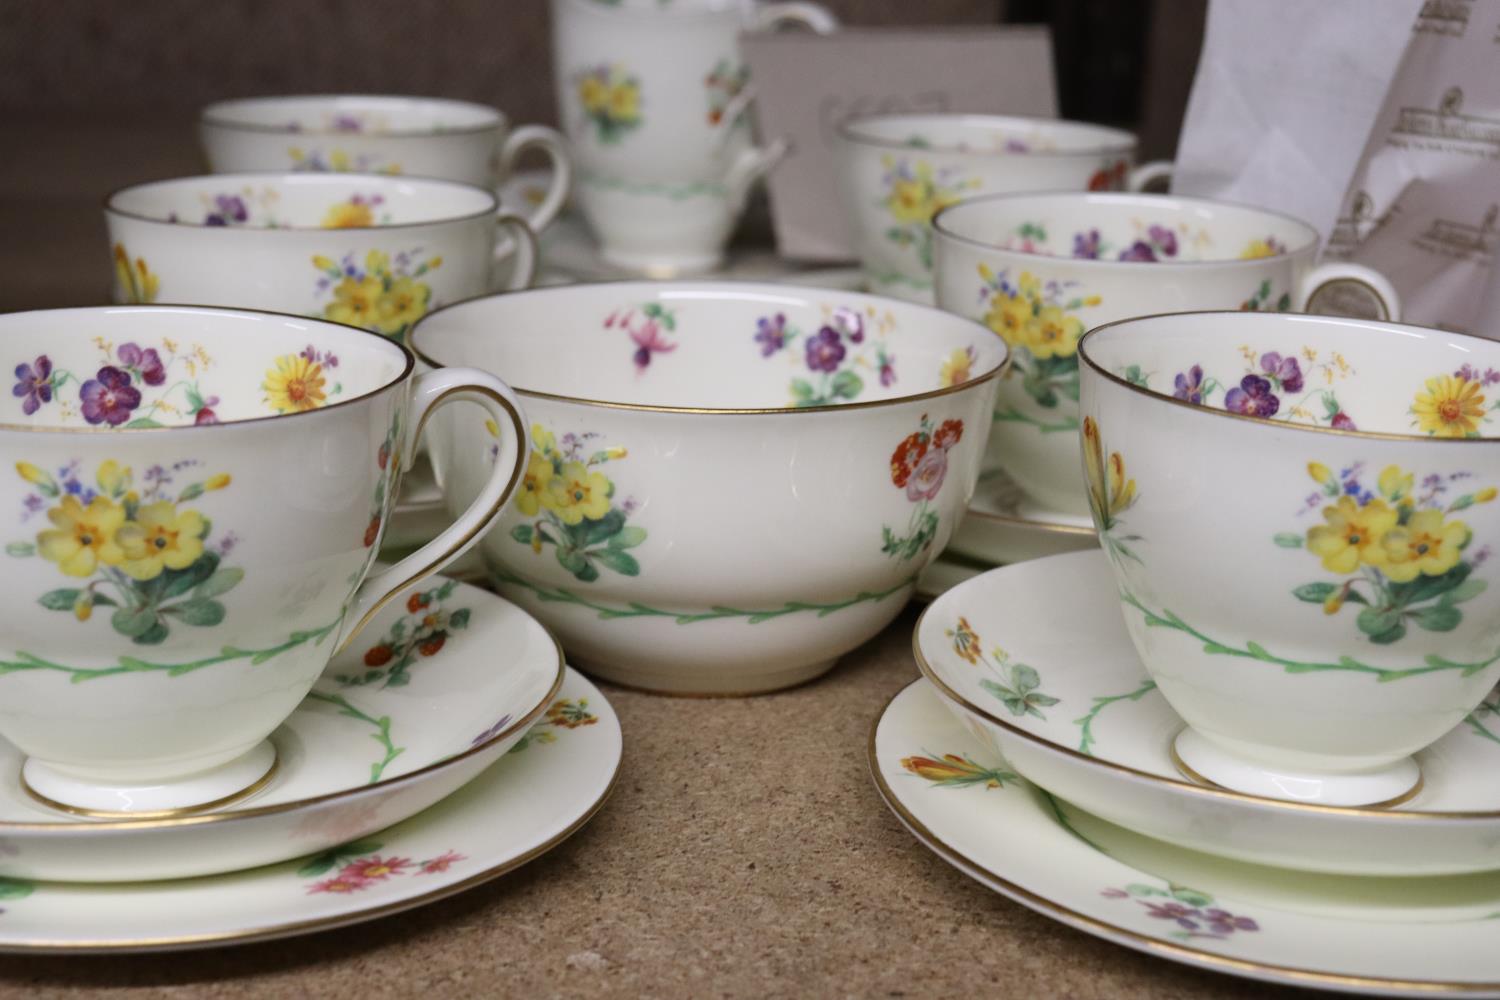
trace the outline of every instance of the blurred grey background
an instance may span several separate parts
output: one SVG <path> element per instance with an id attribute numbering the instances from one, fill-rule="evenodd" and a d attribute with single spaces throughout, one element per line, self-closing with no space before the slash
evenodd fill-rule
<path id="1" fill-rule="evenodd" d="M 0 221 L 0 310 L 104 302 L 109 274 L 99 203 L 110 190 L 141 180 L 202 172 L 193 121 L 197 107 L 223 97 L 305 92 L 401 93 L 462 98 L 497 105 L 516 122 L 555 122 L 546 0 L 64 0 L 0 0 Z M 1062 117 L 1120 125 L 1140 133 L 1142 160 L 1172 156 L 1202 39 L 1205 0 L 823 0 L 846 24 L 875 26 L 1039 23 L 1051 26 Z"/>

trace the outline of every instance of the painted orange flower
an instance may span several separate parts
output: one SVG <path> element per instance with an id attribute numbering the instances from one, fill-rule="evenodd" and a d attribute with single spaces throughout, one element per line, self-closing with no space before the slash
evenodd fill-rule
<path id="1" fill-rule="evenodd" d="M 977 664 L 980 655 L 981 639 L 964 616 L 960 616 L 955 628 L 946 630 L 946 634 L 952 638 L 955 652 L 962 658 L 972 664 Z"/>

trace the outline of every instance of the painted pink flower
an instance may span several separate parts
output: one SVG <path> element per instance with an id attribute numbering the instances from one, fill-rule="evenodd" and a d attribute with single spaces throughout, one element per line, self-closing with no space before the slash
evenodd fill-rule
<path id="1" fill-rule="evenodd" d="M 308 894 L 344 894 L 361 891 L 371 885 L 371 880 L 348 875 L 342 872 L 338 875 L 311 885 L 307 889 Z"/>
<path id="2" fill-rule="evenodd" d="M 358 859 L 345 865 L 336 877 L 360 880 L 366 883 L 382 881 L 393 875 L 406 874 L 405 870 L 413 865 L 413 861 L 409 858 L 394 857 L 386 858 L 379 855 L 373 855 L 369 857 Z"/>
<path id="3" fill-rule="evenodd" d="M 675 349 L 676 344 L 665 340 L 662 336 L 660 324 L 653 318 L 643 323 L 639 328 L 629 331 L 629 337 L 639 346 L 633 357 L 638 372 L 644 372 L 650 363 L 653 353 L 667 353 Z"/>
<path id="4" fill-rule="evenodd" d="M 909 501 L 931 500 L 936 497 L 944 481 L 948 463 L 946 449 L 941 447 L 928 450 L 917 464 L 905 487 Z"/>
<path id="5" fill-rule="evenodd" d="M 429 874 L 445 872 L 455 863 L 466 860 L 466 856 L 450 850 L 439 856 L 423 862 L 420 867 L 420 873 Z"/>

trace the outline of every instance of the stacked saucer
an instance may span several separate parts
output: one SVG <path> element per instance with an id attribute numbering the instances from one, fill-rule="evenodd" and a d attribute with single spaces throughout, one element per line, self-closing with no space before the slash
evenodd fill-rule
<path id="1" fill-rule="evenodd" d="M 257 940 L 354 923 L 438 899 L 506 872 L 559 844 L 595 814 L 613 786 L 621 755 L 619 720 L 598 690 L 563 663 L 560 646 L 532 617 L 488 591 L 435 576 L 383 609 L 356 644 L 333 659 L 304 702 L 271 737 L 280 766 L 262 788 L 222 809 L 156 818 L 99 821 L 62 812 L 33 800 L 16 782 L 0 789 L 0 841 L 5 857 L 0 952 L 158 950 Z M 19 752 L 0 742 L 0 768 L 18 769 Z"/>

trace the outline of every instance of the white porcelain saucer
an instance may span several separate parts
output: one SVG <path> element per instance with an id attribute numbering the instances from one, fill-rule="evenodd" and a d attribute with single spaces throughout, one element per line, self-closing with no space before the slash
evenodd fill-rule
<path id="1" fill-rule="evenodd" d="M 615 782 L 621 757 L 621 734 L 617 717 L 601 694 L 582 676 L 570 670 L 545 719 L 534 724 L 500 761 L 444 801 L 399 824 L 290 862 L 227 875 L 144 884 L 94 885 L 0 880 L 0 952 L 101 952 L 178 950 L 291 936 L 365 921 L 440 899 L 504 874 L 546 852 L 580 829 L 604 802 Z"/>
<path id="2" fill-rule="evenodd" d="M 385 608 L 346 652 L 334 659 L 302 705 L 272 735 L 280 766 L 264 788 L 220 811 L 169 818 L 101 822 L 62 814 L 27 797 L 19 781 L 20 753 L 0 740 L 0 878 L 97 882 L 176 878 L 232 871 L 320 851 L 406 819 L 461 787 L 523 738 L 529 724 L 550 711 L 565 674 L 560 647 L 532 617 L 492 593 L 441 577 L 432 577 Z"/>
<path id="3" fill-rule="evenodd" d="M 1041 510 L 1027 501 L 1012 480 L 1002 471 L 995 469 L 982 473 L 973 498 L 948 547 L 949 552 L 994 565 L 1004 565 L 1052 555 L 1097 547 L 1097 535 L 1088 519 L 1061 512 Z"/>
<path id="4" fill-rule="evenodd" d="M 919 665 L 957 717 L 1032 782 L 1114 823 L 1179 845 L 1252 862 L 1313 871 L 1377 875 L 1438 875 L 1500 869 L 1500 703 L 1495 695 L 1453 732 L 1417 756 L 1426 782 L 1420 794 L 1398 809 L 1331 807 L 1267 798 L 1191 783 L 1175 767 L 1169 747 L 1184 724 L 1154 688 L 1125 631 L 1112 576 L 1101 551 L 1062 555 L 990 571 L 946 592 L 929 606 L 915 628 L 914 649 Z"/>
<path id="5" fill-rule="evenodd" d="M 1393 996 L 1462 995 L 1500 997 L 1500 952 L 1494 945 L 1500 902 L 1500 874 L 1422 879 L 1311 875 L 1244 864 L 1167 845 L 1113 826 L 1031 785 L 954 719 L 926 681 L 918 680 L 895 696 L 873 728 L 869 751 L 873 779 L 887 804 L 919 841 L 962 872 L 1011 899 L 1076 929 L 1166 959 L 1244 977 L 1306 987 Z"/>

